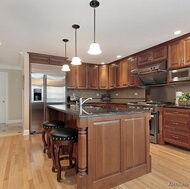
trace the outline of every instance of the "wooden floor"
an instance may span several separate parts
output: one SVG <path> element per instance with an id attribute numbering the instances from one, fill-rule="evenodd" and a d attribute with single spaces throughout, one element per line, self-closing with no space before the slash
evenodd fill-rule
<path id="1" fill-rule="evenodd" d="M 59 184 L 56 179 L 56 173 L 51 173 L 51 166 L 52 164 L 51 159 L 48 159 L 46 154 L 43 154 L 42 150 L 42 146 L 41 135 L 37 134 L 28 136 L 23 136 L 21 133 L 20 135 L 10 136 L 0 136 L 0 189 L 76 189 L 76 180 L 75 173 L 74 169 L 64 172 L 62 172 L 62 180 Z M 152 168 L 152 172 L 139 178 L 121 185 L 113 188 L 114 189 L 161 189 L 174 188 L 185 189 L 190 188 L 190 153 L 188 150 L 184 150 L 168 145 L 159 145 L 151 144 Z"/>

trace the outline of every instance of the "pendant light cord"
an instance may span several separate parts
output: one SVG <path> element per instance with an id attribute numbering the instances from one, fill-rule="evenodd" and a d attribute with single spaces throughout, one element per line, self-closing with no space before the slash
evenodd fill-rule
<path id="1" fill-rule="evenodd" d="M 94 10 L 94 44 L 96 40 L 95 41 L 95 37 L 96 25 L 96 21 L 95 16 L 96 18 L 95 7 Z"/>
<path id="2" fill-rule="evenodd" d="M 67 50 L 66 52 L 66 41 L 65 44 L 65 57 L 67 57 L 66 54 Z"/>
<path id="3" fill-rule="evenodd" d="M 75 29 L 75 57 L 77 57 L 77 29 Z"/>

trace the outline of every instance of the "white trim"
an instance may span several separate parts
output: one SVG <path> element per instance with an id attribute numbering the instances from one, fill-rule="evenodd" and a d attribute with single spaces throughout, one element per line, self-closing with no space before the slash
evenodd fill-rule
<path id="1" fill-rule="evenodd" d="M 22 123 L 22 120 L 20 119 L 18 120 L 9 120 L 8 119 L 7 124 L 15 124 L 20 123 L 18 124 Z"/>
<path id="2" fill-rule="evenodd" d="M 23 133 L 24 137 L 26 135 L 28 135 L 30 134 L 29 130 L 24 130 Z"/>
<path id="3" fill-rule="evenodd" d="M 18 70 L 22 70 L 22 67 L 21 66 L 9 65 L 4 64 L 0 64 L 0 69 L 5 69 Z"/>
<path id="4" fill-rule="evenodd" d="M 0 74 L 4 75 L 5 77 L 5 91 L 6 89 L 5 93 L 6 91 L 5 98 L 6 105 L 5 108 L 5 124 L 7 124 L 8 114 L 8 94 L 9 96 L 8 91 L 8 73 L 6 72 L 0 72 Z"/>

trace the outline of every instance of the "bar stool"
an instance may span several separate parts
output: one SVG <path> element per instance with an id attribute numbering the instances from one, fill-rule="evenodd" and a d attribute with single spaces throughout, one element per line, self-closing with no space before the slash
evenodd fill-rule
<path id="1" fill-rule="evenodd" d="M 57 181 L 60 182 L 61 178 L 61 171 L 64 170 L 70 169 L 77 166 L 77 162 L 76 158 L 73 157 L 73 151 L 74 143 L 76 143 L 78 138 L 78 130 L 73 128 L 63 128 L 61 129 L 55 129 L 50 132 L 51 146 L 51 153 L 53 162 L 52 171 L 55 172 L 57 171 Z M 61 154 L 61 151 L 62 147 L 68 147 L 68 153 L 66 154 Z M 62 165 L 61 166 L 61 161 L 63 160 L 69 160 L 69 163 Z"/>
<path id="2" fill-rule="evenodd" d="M 50 140 L 49 133 L 54 129 L 58 129 L 63 128 L 65 127 L 65 123 L 64 121 L 54 120 L 50 120 L 52 121 L 47 121 L 43 122 L 42 140 L 43 142 L 44 147 L 43 149 L 43 153 L 45 153 L 47 149 L 47 154 L 50 159 L 51 157 L 50 144 Z"/>

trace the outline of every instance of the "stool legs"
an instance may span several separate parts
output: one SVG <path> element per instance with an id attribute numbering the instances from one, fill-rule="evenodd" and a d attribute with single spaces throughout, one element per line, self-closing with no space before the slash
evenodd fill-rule
<path id="1" fill-rule="evenodd" d="M 47 144 L 45 138 L 45 133 L 46 133 L 43 129 L 42 133 L 42 137 L 43 145 L 43 153 L 45 153 L 47 148 Z"/>
<path id="2" fill-rule="evenodd" d="M 69 144 L 67 141 L 66 144 L 60 141 L 61 142 L 55 141 L 55 142 L 51 140 L 51 155 L 53 163 L 52 168 L 52 172 L 56 172 L 57 170 L 57 181 L 60 182 L 61 178 L 61 172 L 62 170 L 66 170 L 72 168 L 76 166 L 76 158 L 72 157 L 73 151 L 73 146 L 76 141 L 72 142 L 70 140 Z M 67 156 L 61 156 L 62 147 L 64 146 L 68 146 L 68 152 Z M 61 160 L 69 160 L 69 166 L 61 166 Z M 74 160 L 74 164 L 73 162 Z"/>
<path id="3" fill-rule="evenodd" d="M 51 158 L 50 143 L 50 135 L 49 137 L 50 133 L 51 130 L 46 129 L 45 131 L 45 128 L 42 132 L 42 139 L 44 147 L 43 149 L 43 153 L 45 153 L 47 149 L 47 152 L 48 158 Z"/>

